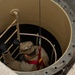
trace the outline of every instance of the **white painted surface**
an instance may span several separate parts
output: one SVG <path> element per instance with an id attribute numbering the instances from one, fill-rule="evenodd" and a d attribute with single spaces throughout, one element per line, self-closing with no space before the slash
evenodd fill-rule
<path id="1" fill-rule="evenodd" d="M 68 75 L 75 75 L 75 64 L 74 64 L 70 71 L 66 74 Z"/>
<path id="2" fill-rule="evenodd" d="M 0 75 L 18 75 L 16 73 L 6 66 L 2 63 L 0 61 Z"/>

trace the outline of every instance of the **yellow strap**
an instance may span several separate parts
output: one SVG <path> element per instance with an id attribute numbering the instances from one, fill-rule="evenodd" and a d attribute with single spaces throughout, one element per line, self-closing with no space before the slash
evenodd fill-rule
<path id="1" fill-rule="evenodd" d="M 44 59 L 40 58 L 39 63 L 42 63 L 40 62 Z"/>

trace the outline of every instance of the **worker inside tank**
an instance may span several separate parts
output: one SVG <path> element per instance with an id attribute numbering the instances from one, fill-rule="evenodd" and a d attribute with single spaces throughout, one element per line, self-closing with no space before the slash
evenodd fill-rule
<path id="1" fill-rule="evenodd" d="M 34 42 L 28 41 L 26 42 L 21 42 L 19 46 L 20 46 L 19 54 L 20 53 L 21 54 L 20 59 L 20 61 L 18 61 L 12 58 L 12 57 L 9 51 L 7 51 L 3 52 L 2 57 L 3 55 L 4 62 L 7 66 L 14 70 L 19 71 L 24 71 L 24 72 L 28 71 L 32 71 L 39 70 L 48 66 L 49 59 L 47 54 L 43 48 L 39 46 L 36 46 L 32 43 Z"/>

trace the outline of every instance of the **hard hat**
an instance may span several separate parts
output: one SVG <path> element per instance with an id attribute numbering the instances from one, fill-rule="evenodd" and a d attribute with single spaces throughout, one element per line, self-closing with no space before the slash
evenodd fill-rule
<path id="1" fill-rule="evenodd" d="M 24 42 L 20 43 L 20 54 L 31 54 L 34 50 L 34 46 L 32 42 L 30 41 L 26 41 L 28 42 Z"/>

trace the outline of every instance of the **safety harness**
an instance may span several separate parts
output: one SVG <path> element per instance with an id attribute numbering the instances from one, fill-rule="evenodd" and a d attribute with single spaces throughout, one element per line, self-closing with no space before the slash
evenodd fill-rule
<path id="1" fill-rule="evenodd" d="M 30 64 L 35 64 L 37 66 L 37 70 L 39 70 L 41 66 L 44 68 L 46 67 L 41 56 L 41 47 L 39 50 L 38 59 L 37 60 L 29 61 L 27 62 Z"/>

